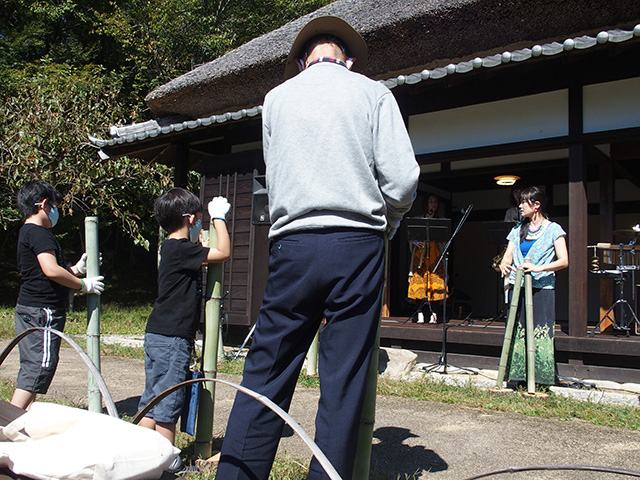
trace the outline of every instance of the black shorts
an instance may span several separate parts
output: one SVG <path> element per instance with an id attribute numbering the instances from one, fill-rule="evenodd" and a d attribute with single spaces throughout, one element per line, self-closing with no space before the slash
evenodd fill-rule
<path id="1" fill-rule="evenodd" d="M 59 358 L 59 350 L 61 341 L 60 337 L 47 331 L 37 331 L 31 333 L 21 340 L 19 344 L 20 360 L 20 367 L 17 379 L 17 388 L 34 393 L 43 394 L 47 392 L 55 373 Z M 62 332 L 65 324 L 65 310 L 51 307 L 32 307 L 18 304 L 15 311 L 15 318 L 16 336 L 29 328 L 38 327 L 48 327 Z"/>

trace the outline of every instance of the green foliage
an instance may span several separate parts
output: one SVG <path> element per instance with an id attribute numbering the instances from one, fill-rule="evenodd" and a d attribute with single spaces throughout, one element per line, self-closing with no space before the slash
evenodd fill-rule
<path id="1" fill-rule="evenodd" d="M 105 72 L 103 68 L 93 65 L 75 67 L 42 61 L 6 71 L 3 77 L 3 107 L 0 111 L 0 194 L 2 198 L 0 220 L 4 228 L 21 220 L 13 206 L 13 196 L 22 183 L 31 179 L 40 178 L 53 184 L 65 197 L 60 209 L 78 229 L 82 226 L 82 219 L 88 215 L 97 215 L 105 227 L 115 224 L 142 245 L 148 248 L 150 234 L 155 234 L 155 229 L 144 229 L 143 218 L 147 218 L 154 198 L 168 187 L 170 180 L 167 169 L 125 157 L 108 161 L 100 161 L 95 150 L 87 141 L 87 135 L 106 123 L 111 123 L 125 116 L 121 75 Z M 61 223 L 60 231 L 67 231 L 68 225 Z"/>
<path id="2" fill-rule="evenodd" d="M 126 157 L 101 160 L 95 147 L 88 142 L 89 133 L 104 138 L 107 127 L 142 121 L 150 118 L 143 99 L 152 89 L 289 21 L 327 4 L 330 0 L 0 0 L 0 196 L 0 267 L 5 273 L 0 284 L 0 303 L 14 303 L 19 282 L 15 264 L 15 244 L 21 220 L 14 206 L 14 198 L 21 184 L 30 179 L 39 178 L 50 182 L 63 194 L 62 217 L 54 232 L 61 243 L 67 259 L 75 260 L 83 250 L 83 221 L 85 216 L 98 216 L 100 223 L 100 247 L 103 252 L 108 291 L 114 281 L 125 282 L 129 298 L 147 301 L 149 293 L 155 291 L 153 254 L 140 253 L 140 246 L 151 250 L 157 236 L 157 223 L 150 213 L 154 199 L 171 185 L 171 168 Z M 199 186 L 199 174 L 190 171 L 189 182 L 195 191 Z"/>
<path id="3" fill-rule="evenodd" d="M 201 64 L 211 61 L 254 38 L 275 29 L 287 22 L 327 4 L 333 0 L 297 0 L 293 1 L 275 0 L 166 0 L 157 2 L 116 1 L 112 3 L 112 9 L 97 13 L 95 33 L 109 39 L 119 52 L 120 61 L 127 67 L 131 88 L 142 95 Z"/>
<path id="4" fill-rule="evenodd" d="M 139 244 L 148 247 L 148 237 L 155 233 L 155 222 L 147 220 L 151 201 L 169 185 L 168 168 L 125 158 L 101 161 L 87 139 L 88 134 L 103 131 L 107 126 L 141 121 L 146 113 L 141 99 L 152 89 L 204 62 L 212 60 L 256 36 L 267 32 L 290 20 L 328 4 L 331 0 L 174 0 L 152 1 L 126 0 L 3 0 L 3 14 L 0 19 L 0 127 L 0 199 L 0 223 L 5 229 L 18 218 L 12 200 L 20 184 L 27 179 L 39 177 L 51 182 L 65 195 L 64 214 L 96 214 L 109 223 L 116 223 Z"/>

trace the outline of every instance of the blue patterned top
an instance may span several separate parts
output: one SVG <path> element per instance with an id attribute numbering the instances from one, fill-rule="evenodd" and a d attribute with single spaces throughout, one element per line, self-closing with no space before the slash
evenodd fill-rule
<path id="1" fill-rule="evenodd" d="M 561 236 L 566 236 L 566 233 L 559 224 L 552 222 L 547 225 L 539 238 L 535 240 L 527 255 L 533 264 L 538 265 L 548 264 L 557 259 L 554 246 L 554 242 Z M 533 288 L 553 289 L 555 286 L 555 272 L 551 271 L 545 271 L 541 272 L 532 272 L 532 284 Z M 521 225 L 515 225 L 507 236 L 507 240 L 514 242 L 513 257 L 513 265 L 517 267 L 525 262 L 520 247 L 520 231 Z M 509 283 L 514 284 L 515 282 L 516 273 L 512 271 L 509 278 Z"/>

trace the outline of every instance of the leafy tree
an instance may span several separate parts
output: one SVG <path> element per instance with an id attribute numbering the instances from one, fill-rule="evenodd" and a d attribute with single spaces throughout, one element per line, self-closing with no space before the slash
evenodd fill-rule
<path id="1" fill-rule="evenodd" d="M 106 72 L 98 66 L 75 67 L 41 61 L 6 73 L 3 79 L 3 107 L 0 111 L 0 164 L 2 168 L 0 221 L 4 227 L 20 220 L 13 206 L 14 194 L 23 182 L 33 178 L 41 178 L 53 184 L 65 196 L 61 211 L 68 216 L 75 217 L 75 224 L 81 224 L 78 219 L 87 215 L 98 215 L 106 226 L 116 224 L 138 243 L 148 248 L 149 229 L 145 230 L 145 223 L 151 200 L 170 185 L 169 170 L 163 166 L 147 164 L 136 159 L 124 158 L 102 161 L 98 157 L 95 149 L 87 141 L 87 134 L 102 124 L 114 122 L 128 114 L 122 111 L 128 107 L 121 100 L 122 75 Z"/>
<path id="2" fill-rule="evenodd" d="M 13 283 L 17 282 L 10 255 L 5 254 L 5 246 L 15 249 L 15 235 L 21 220 L 14 206 L 15 194 L 22 183 L 33 178 L 41 178 L 53 184 L 64 196 L 60 225 L 56 231 L 73 251 L 80 252 L 84 216 L 93 215 L 100 217 L 101 238 L 131 239 L 132 243 L 148 249 L 157 234 L 156 222 L 149 213 L 154 199 L 171 185 L 171 169 L 127 157 L 102 160 L 87 139 L 89 133 L 100 135 L 108 126 L 146 120 L 151 115 L 142 100 L 152 89 L 289 21 L 327 4 L 329 0 L 0 0 L 0 171 L 0 258 L 5 272 L 0 291 L 15 291 Z M 131 265 L 143 260 L 129 251 Z M 193 189 L 198 189 L 197 174 L 191 173 Z"/>
<path id="3" fill-rule="evenodd" d="M 128 66 L 133 76 L 132 83 L 133 87 L 147 93 L 154 88 L 204 63 L 212 60 L 262 34 L 267 33 L 291 20 L 329 4 L 332 0 L 166 0 L 154 2 L 119 1 L 113 11 L 97 14 L 98 24 L 96 31 L 117 43 L 122 54 L 121 58 Z"/>

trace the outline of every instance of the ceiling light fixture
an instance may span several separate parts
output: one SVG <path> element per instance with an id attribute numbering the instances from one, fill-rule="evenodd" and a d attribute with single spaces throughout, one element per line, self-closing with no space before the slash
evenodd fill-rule
<path id="1" fill-rule="evenodd" d="M 494 178 L 494 179 L 498 185 L 505 186 L 509 186 L 514 185 L 516 181 L 520 179 L 520 177 L 513 175 L 500 175 L 495 177 Z"/>

